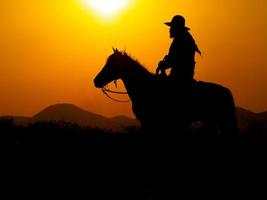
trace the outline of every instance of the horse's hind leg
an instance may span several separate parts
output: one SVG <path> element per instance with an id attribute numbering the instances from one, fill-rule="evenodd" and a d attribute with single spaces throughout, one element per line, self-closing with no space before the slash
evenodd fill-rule
<path id="1" fill-rule="evenodd" d="M 220 122 L 220 127 L 222 134 L 222 138 L 226 141 L 233 141 L 238 135 L 238 128 L 236 116 L 235 107 L 233 99 L 231 94 L 230 93 L 226 106 L 223 108 L 222 109 L 219 116 L 218 115 Z"/>
<path id="2" fill-rule="evenodd" d="M 208 109 L 209 113 L 204 113 L 206 118 L 207 117 L 211 120 L 213 120 L 218 127 L 217 128 L 218 132 L 217 133 L 219 137 L 225 139 L 225 140 L 229 140 L 236 136 L 238 131 L 235 112 L 235 105 L 233 97 L 231 92 L 229 89 L 221 87 L 217 87 L 216 91 L 214 88 L 213 100 L 209 101 Z"/>
<path id="3" fill-rule="evenodd" d="M 238 127 L 236 118 L 234 113 L 231 113 L 231 114 L 223 116 L 222 117 L 220 120 L 220 129 L 222 134 L 220 135 L 222 136 L 224 140 L 231 140 L 235 139 L 238 135 Z"/>

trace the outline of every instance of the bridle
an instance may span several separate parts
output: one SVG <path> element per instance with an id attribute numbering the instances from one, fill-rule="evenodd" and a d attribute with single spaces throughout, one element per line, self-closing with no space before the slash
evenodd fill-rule
<path id="1" fill-rule="evenodd" d="M 122 95 L 126 95 L 129 93 L 125 92 L 119 92 L 111 90 L 107 87 L 109 86 L 107 85 L 103 87 L 102 90 L 102 91 L 107 97 L 116 102 L 125 103 L 127 103 L 131 101 L 132 100 L 126 100 L 124 101 L 115 99 L 109 95 L 109 93 Z M 114 83 L 117 89 L 117 80 L 115 80 Z"/>

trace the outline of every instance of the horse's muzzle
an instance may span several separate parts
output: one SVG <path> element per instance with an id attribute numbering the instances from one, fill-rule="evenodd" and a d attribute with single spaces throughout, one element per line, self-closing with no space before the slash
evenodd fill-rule
<path id="1" fill-rule="evenodd" d="M 96 78 L 94 80 L 94 84 L 96 88 L 102 88 L 103 87 L 99 80 Z"/>

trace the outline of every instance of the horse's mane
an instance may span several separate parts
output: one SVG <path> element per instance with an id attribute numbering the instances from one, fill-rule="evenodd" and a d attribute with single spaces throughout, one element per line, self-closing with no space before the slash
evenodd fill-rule
<path id="1" fill-rule="evenodd" d="M 131 56 L 125 51 L 124 51 L 122 52 L 121 52 L 123 56 L 131 62 L 133 63 L 133 65 L 139 69 L 143 70 L 147 72 L 152 75 L 152 73 L 143 65 L 136 59 Z"/>

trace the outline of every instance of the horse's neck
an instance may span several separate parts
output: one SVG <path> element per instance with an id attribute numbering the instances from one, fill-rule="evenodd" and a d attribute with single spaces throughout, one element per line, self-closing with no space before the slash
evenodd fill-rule
<path id="1" fill-rule="evenodd" d="M 123 78 L 122 76 L 122 80 L 128 93 L 133 103 L 135 99 L 138 98 L 138 93 L 142 87 L 143 89 L 145 85 L 144 85 L 147 80 L 153 76 L 151 73 L 150 73 L 138 63 L 132 62 L 128 65 L 128 67 L 124 76 Z"/>

